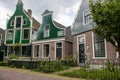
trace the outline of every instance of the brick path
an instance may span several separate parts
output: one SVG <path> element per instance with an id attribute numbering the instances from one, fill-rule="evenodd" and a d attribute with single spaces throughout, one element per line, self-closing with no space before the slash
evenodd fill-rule
<path id="1" fill-rule="evenodd" d="M 47 74 L 39 73 L 28 70 L 16 69 L 14 68 L 0 67 L 0 80 L 81 80 L 79 79 L 74 79 L 66 77 L 68 78 L 65 77 L 61 77 L 56 75 Z"/>

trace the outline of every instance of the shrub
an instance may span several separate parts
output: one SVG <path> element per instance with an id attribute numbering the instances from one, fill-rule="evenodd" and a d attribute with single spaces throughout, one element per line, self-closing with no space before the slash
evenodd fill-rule
<path id="1" fill-rule="evenodd" d="M 0 66 L 8 66 L 8 62 L 0 62 Z"/>
<path id="2" fill-rule="evenodd" d="M 38 64 L 37 72 L 38 71 L 48 73 L 54 72 L 62 70 L 67 69 L 70 67 L 63 64 L 59 61 L 40 61 Z"/>
<path id="3" fill-rule="evenodd" d="M 18 56 L 14 54 L 10 54 L 9 57 L 9 59 L 19 59 L 19 56 Z"/>

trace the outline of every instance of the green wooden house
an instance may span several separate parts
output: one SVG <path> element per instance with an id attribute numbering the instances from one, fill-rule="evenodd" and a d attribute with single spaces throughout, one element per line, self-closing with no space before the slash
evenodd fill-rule
<path id="1" fill-rule="evenodd" d="M 34 36 L 34 42 L 32 42 L 32 54 L 33 60 L 46 60 L 50 59 L 51 60 L 64 59 L 66 55 L 67 56 L 72 54 L 72 38 L 70 29 L 71 29 L 70 27 L 66 27 L 57 22 L 52 19 L 52 15 L 53 11 L 45 10 L 43 14 L 42 15 L 42 23 L 38 31 Z"/>
<path id="2" fill-rule="evenodd" d="M 16 9 L 14 13 L 10 18 L 7 23 L 7 27 L 5 35 L 5 45 L 7 46 L 7 50 L 5 54 L 5 59 L 7 59 L 8 58 L 10 54 L 15 54 L 23 58 L 30 57 L 31 57 L 31 48 L 32 36 L 38 29 L 40 25 L 40 24 L 36 19 L 32 17 L 32 12 L 29 8 L 28 11 L 24 10 L 22 1 L 20 0 L 18 0 L 16 7 Z M 19 47 L 18 52 L 17 50 L 17 54 L 15 51 L 15 47 Z"/>

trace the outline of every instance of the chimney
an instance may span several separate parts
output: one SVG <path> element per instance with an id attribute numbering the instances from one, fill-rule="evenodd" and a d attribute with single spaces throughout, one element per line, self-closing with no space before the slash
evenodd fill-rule
<path id="1" fill-rule="evenodd" d="M 30 9 L 28 9 L 28 14 L 30 17 L 31 19 L 32 15 L 32 10 Z"/>

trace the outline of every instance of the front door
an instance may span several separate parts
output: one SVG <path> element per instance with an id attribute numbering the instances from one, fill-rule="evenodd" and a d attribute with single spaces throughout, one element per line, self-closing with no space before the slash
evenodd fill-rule
<path id="1" fill-rule="evenodd" d="M 85 51 L 84 44 L 79 44 L 79 63 L 85 63 Z"/>
<path id="2" fill-rule="evenodd" d="M 79 59 L 78 57 L 78 63 L 81 63 L 79 64 L 83 63 L 82 64 L 85 63 L 85 35 L 82 35 L 78 36 L 78 55 Z"/>

